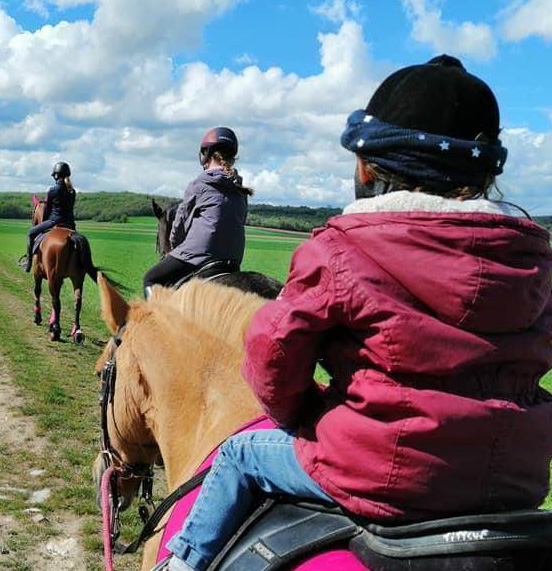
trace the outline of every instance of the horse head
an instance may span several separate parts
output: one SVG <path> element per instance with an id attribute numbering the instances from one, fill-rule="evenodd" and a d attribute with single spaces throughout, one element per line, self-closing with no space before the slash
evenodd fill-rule
<path id="1" fill-rule="evenodd" d="M 158 224 L 156 246 L 156 252 L 163 258 L 172 250 L 169 239 L 176 213 L 177 206 L 168 207 L 164 209 L 152 198 L 152 208 L 154 214 L 158 220 Z"/>
<path id="2" fill-rule="evenodd" d="M 112 465 L 116 474 L 116 489 L 119 500 L 118 509 L 123 510 L 128 508 L 145 478 L 150 475 L 152 466 L 159 455 L 159 450 L 150 430 L 145 422 L 144 411 L 150 405 L 142 374 L 133 347 L 132 338 L 131 307 L 100 272 L 98 278 L 103 317 L 113 335 L 96 364 L 96 372 L 102 383 L 101 391 L 102 403 L 102 449 L 94 463 L 93 474 L 99 492 L 103 473 Z"/>

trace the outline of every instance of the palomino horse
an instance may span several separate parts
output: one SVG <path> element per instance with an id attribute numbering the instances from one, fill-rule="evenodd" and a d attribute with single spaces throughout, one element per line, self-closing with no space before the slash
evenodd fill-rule
<path id="1" fill-rule="evenodd" d="M 99 273 L 98 280 L 104 320 L 117 339 L 109 342 L 96 365 L 96 372 L 100 375 L 107 361 L 114 358 L 116 378 L 111 396 L 105 429 L 109 436 L 110 449 L 117 451 L 111 458 L 113 464 L 126 467 L 128 473 L 117 482 L 121 505 L 128 507 L 137 491 L 146 466 L 152 466 L 160 452 L 163 457 L 169 493 L 190 478 L 206 456 L 229 435 L 245 422 L 260 414 L 260 406 L 240 374 L 240 366 L 244 356 L 243 341 L 246 328 L 255 311 L 266 301 L 258 296 L 215 284 L 194 280 L 178 291 L 157 287 L 148 301 L 137 300 L 128 304 Z M 149 570 L 155 563 L 160 545 L 161 533 L 157 533 L 145 544 L 142 571 Z M 343 550 L 348 565 L 331 567 L 320 564 L 317 569 L 359 570 L 364 568 L 350 553 Z M 95 480 L 99 484 L 105 465 L 105 458 L 100 453 L 95 464 Z M 299 566 L 292 569 L 307 569 Z"/>
<path id="2" fill-rule="evenodd" d="M 215 262 L 202 267 L 192 277 L 198 277 L 204 279 L 214 280 L 221 284 L 257 294 L 268 299 L 275 299 L 284 284 L 271 277 L 255 271 L 241 271 L 236 268 L 229 270 Z M 176 205 L 164 209 L 152 199 L 152 209 L 158 220 L 158 226 L 156 242 L 156 251 L 162 259 L 172 250 L 169 239 L 177 208 Z M 188 277 L 171 285 L 176 288 L 180 287 L 183 281 L 187 281 Z"/>
<path id="3" fill-rule="evenodd" d="M 84 280 L 86 273 L 96 282 L 98 269 L 93 265 L 89 243 L 85 237 L 68 228 L 60 226 L 56 226 L 49 230 L 40 244 L 34 256 L 34 295 L 35 299 L 34 316 L 34 322 L 38 325 L 42 323 L 41 296 L 43 279 L 47 280 L 52 300 L 52 309 L 49 326 L 51 341 L 59 341 L 61 332 L 60 319 L 61 310 L 60 293 L 64 279 L 69 278 L 73 284 L 75 316 L 70 335 L 77 344 L 83 344 L 85 337 L 80 325 L 80 316 L 82 304 L 82 294 Z M 32 224 L 36 225 L 42 222 L 45 204 L 33 196 Z"/>

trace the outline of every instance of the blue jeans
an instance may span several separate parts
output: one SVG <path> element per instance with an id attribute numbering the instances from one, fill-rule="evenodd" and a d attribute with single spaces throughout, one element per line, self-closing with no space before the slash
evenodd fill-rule
<path id="1" fill-rule="evenodd" d="M 296 458 L 293 444 L 294 434 L 281 428 L 243 432 L 228 438 L 221 446 L 210 471 L 204 482 L 198 497 L 181 530 L 168 542 L 167 547 L 178 557 L 196 571 L 204 571 L 248 515 L 255 502 L 255 492 L 281 493 L 311 499 L 317 499 L 335 503 L 303 469 Z"/>

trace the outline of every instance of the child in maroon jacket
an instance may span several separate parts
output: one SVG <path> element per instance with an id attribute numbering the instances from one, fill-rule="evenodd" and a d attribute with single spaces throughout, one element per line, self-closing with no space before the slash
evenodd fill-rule
<path id="1" fill-rule="evenodd" d="M 356 201 L 299 247 L 294 254 L 288 279 L 280 298 L 261 307 L 249 326 L 243 373 L 268 414 L 282 428 L 242 433 L 226 440 L 183 528 L 168 544 L 175 556 L 167 563 L 170 570 L 204 570 L 252 506 L 255 489 L 335 502 L 374 521 L 412 521 L 461 514 L 537 507 L 547 494 L 552 444 L 552 396 L 539 387 L 539 379 L 551 366 L 552 313 L 550 279 L 552 260 L 548 233 L 506 203 L 488 199 L 496 175 L 501 173 L 507 155 L 499 140 L 499 111 L 494 95 L 485 83 L 468 73 L 457 59 L 442 55 L 424 65 L 407 67 L 390 76 L 374 94 L 366 108 L 350 115 L 341 143 L 356 154 Z M 312 379 L 319 358 L 331 375 L 330 387 L 322 391 Z"/>

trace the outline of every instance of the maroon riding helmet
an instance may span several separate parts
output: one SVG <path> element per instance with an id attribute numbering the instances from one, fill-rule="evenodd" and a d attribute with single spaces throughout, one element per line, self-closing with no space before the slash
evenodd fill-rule
<path id="1" fill-rule="evenodd" d="M 215 127 L 206 132 L 202 139 L 200 146 L 199 157 L 200 164 L 204 167 L 209 161 L 215 151 L 221 151 L 226 155 L 232 158 L 236 156 L 238 151 L 238 141 L 236 135 L 230 128 L 224 127 Z"/>

